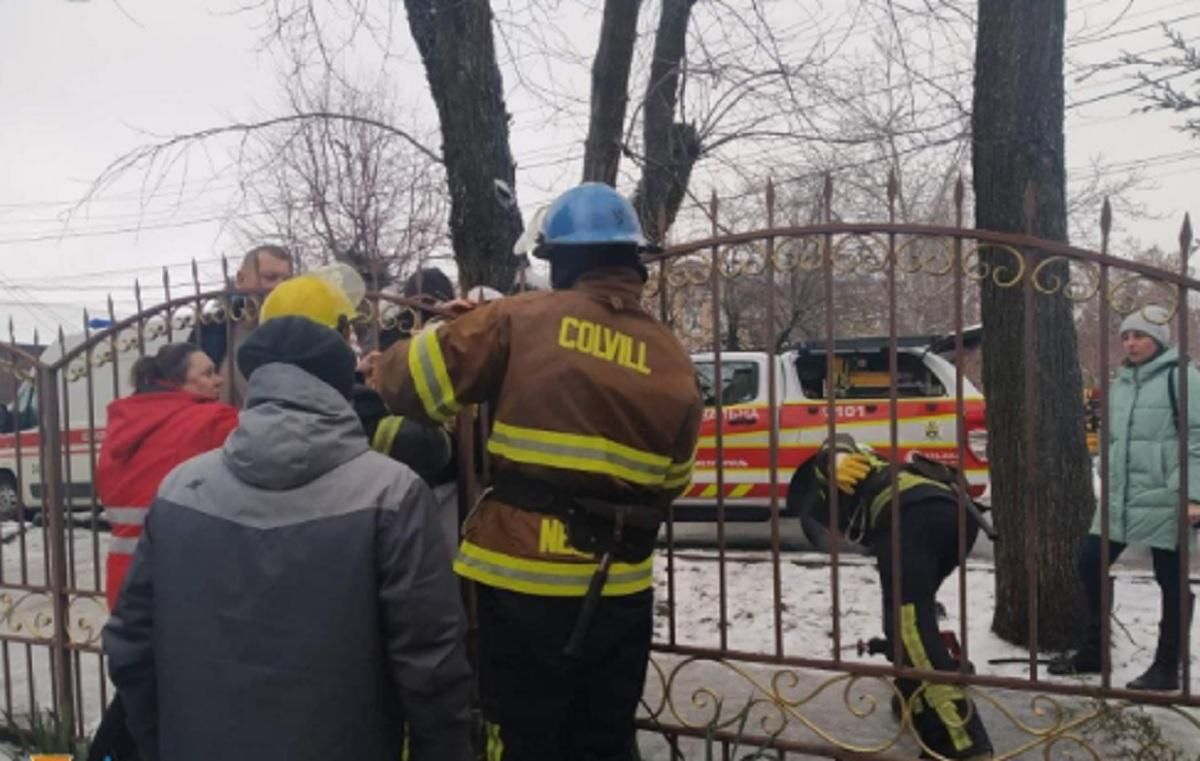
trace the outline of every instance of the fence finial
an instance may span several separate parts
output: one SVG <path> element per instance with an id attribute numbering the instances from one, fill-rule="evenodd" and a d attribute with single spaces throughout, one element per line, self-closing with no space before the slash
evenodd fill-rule
<path id="1" fill-rule="evenodd" d="M 134 289 L 137 312 L 140 314 L 143 310 L 141 289 L 139 280 L 135 278 Z"/>
<path id="2" fill-rule="evenodd" d="M 1193 231 L 1190 219 L 1190 213 L 1185 213 L 1184 221 L 1181 228 L 1179 240 L 1180 244 L 1180 249 L 1184 262 L 1184 268 L 1186 272 L 1186 263 L 1191 250 L 1193 239 Z"/>
<path id="3" fill-rule="evenodd" d="M 116 321 L 114 301 L 110 292 L 107 297 L 107 309 L 109 318 L 114 324 Z"/>
<path id="4" fill-rule="evenodd" d="M 1101 233 L 1101 253 L 1108 253 L 1109 240 L 1113 221 L 1110 199 L 1106 196 L 1104 199 L 1101 211 L 1100 223 Z"/>
<path id="5" fill-rule="evenodd" d="M 709 212 L 712 234 L 714 238 L 719 234 L 719 218 L 720 204 L 717 192 L 714 187 L 710 192 Z"/>
<path id="6" fill-rule="evenodd" d="M 962 228 L 964 217 L 965 185 L 963 177 L 960 171 L 957 177 L 954 190 L 954 198 L 956 221 L 956 226 Z"/>
<path id="7" fill-rule="evenodd" d="M 168 267 L 164 266 L 162 269 L 162 282 L 164 289 L 164 295 L 167 302 L 171 301 L 170 275 Z"/>
<path id="8" fill-rule="evenodd" d="M 823 210 L 826 222 L 832 222 L 832 208 L 833 186 L 832 173 L 826 172 L 824 176 L 823 193 Z"/>
<path id="9" fill-rule="evenodd" d="M 895 167 L 890 167 L 886 185 L 886 190 L 889 209 L 892 218 L 891 221 L 895 222 L 895 203 L 898 197 L 898 182 Z"/>
<path id="10" fill-rule="evenodd" d="M 198 270 L 198 264 L 194 256 L 191 261 L 191 275 L 192 275 L 195 292 L 199 295 L 201 287 Z"/>
<path id="11" fill-rule="evenodd" d="M 229 264 L 227 256 L 222 253 L 221 260 L 222 275 L 223 281 L 222 289 L 227 289 L 230 287 Z"/>

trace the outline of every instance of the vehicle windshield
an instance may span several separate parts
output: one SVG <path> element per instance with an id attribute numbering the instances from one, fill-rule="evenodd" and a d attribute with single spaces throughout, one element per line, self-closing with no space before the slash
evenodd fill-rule
<path id="1" fill-rule="evenodd" d="M 836 398 L 883 398 L 889 396 L 891 379 L 887 351 L 849 352 L 835 354 L 834 361 L 834 377 L 832 385 L 827 382 L 827 355 L 819 352 L 801 355 L 797 360 L 797 373 L 805 396 L 809 398 L 826 398 L 831 385 Z M 921 356 L 908 352 L 899 352 L 897 358 L 896 388 L 899 397 L 939 397 L 948 394 L 945 386 Z"/>
<path id="2" fill-rule="evenodd" d="M 11 408 L 16 430 L 24 430 L 37 427 L 38 421 L 37 398 L 35 385 L 28 381 L 24 381 L 18 388 L 15 399 Z"/>
<path id="3" fill-rule="evenodd" d="M 721 396 L 721 405 L 733 405 L 753 402 L 758 398 L 759 376 L 759 365 L 751 361 L 722 361 Z M 715 406 L 717 402 L 714 379 L 714 364 L 710 362 L 696 362 L 697 380 L 701 390 L 705 406 Z"/>

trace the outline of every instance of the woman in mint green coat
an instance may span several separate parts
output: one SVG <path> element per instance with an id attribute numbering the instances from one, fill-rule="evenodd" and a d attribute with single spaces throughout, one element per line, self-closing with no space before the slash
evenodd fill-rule
<path id="1" fill-rule="evenodd" d="M 1169 316 L 1163 308 L 1150 305 L 1124 319 L 1119 332 L 1126 358 L 1116 374 L 1109 392 L 1110 467 L 1109 476 L 1109 534 L 1110 560 L 1115 561 L 1128 545 L 1151 547 L 1155 577 L 1162 592 L 1162 613 L 1154 662 L 1144 674 L 1128 684 L 1129 689 L 1170 691 L 1178 689 L 1181 659 L 1180 592 L 1181 583 L 1178 526 L 1180 466 L 1179 459 L 1177 394 L 1180 362 L 1177 351 L 1170 345 Z M 1101 515 L 1099 509 L 1081 550 L 1080 571 L 1087 598 L 1082 644 L 1075 654 L 1051 664 L 1052 674 L 1098 673 L 1101 669 Z M 1200 519 L 1200 372 L 1189 365 L 1187 386 L 1189 517 L 1193 524 Z M 1190 594 L 1187 615 L 1189 623 L 1195 596 Z"/>

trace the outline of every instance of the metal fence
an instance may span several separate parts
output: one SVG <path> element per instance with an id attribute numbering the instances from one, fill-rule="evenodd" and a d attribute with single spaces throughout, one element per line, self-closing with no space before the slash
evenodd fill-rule
<path id="1" fill-rule="evenodd" d="M 796 550 L 796 520 L 785 511 L 788 481 L 797 465 L 837 432 L 862 432 L 884 451 L 904 455 L 914 418 L 947 461 L 975 470 L 974 487 L 988 481 L 978 400 L 972 396 L 970 335 L 982 282 L 1022 293 L 1024 415 L 1006 422 L 1037 452 L 1035 314 L 1041 301 L 1066 300 L 1074 314 L 1082 348 L 1094 348 L 1100 398 L 1107 399 L 1109 371 L 1115 366 L 1116 319 L 1156 302 L 1168 310 L 1183 360 L 1196 333 L 1188 298 L 1200 285 L 1186 269 L 1192 234 L 1184 224 L 1177 268 L 1168 269 L 1113 256 L 1108 249 L 1111 215 L 1104 215 L 1098 252 L 1023 235 L 991 233 L 962 227 L 962 185 L 956 195 L 957 223 L 947 226 L 833 222 L 831 184 L 825 185 L 822 222 L 801 226 L 776 226 L 774 191 L 764 195 L 764 228 L 741 233 L 723 229 L 715 199 L 710 209 L 712 237 L 674 246 L 651 260 L 647 304 L 703 357 L 714 398 L 702 431 L 696 478 L 664 529 L 660 550 L 654 648 L 639 724 L 662 759 L 688 754 L 688 742 L 715 743 L 727 758 L 748 747 L 826 756 L 910 757 L 922 750 L 912 728 L 911 705 L 888 711 L 898 676 L 964 685 L 983 713 L 1000 758 L 1067 752 L 1097 758 L 1123 754 L 1148 757 L 1171 741 L 1185 748 L 1200 747 L 1200 702 L 1189 665 L 1191 631 L 1183 617 L 1184 689 L 1172 694 L 1135 692 L 1114 686 L 1114 672 L 1149 664 L 1148 653 L 1117 669 L 1106 656 L 1103 676 L 1091 681 L 1046 677 L 1038 645 L 1039 620 L 1059 614 L 1028 594 L 1028 651 L 1013 649 L 1003 665 L 967 668 L 973 652 L 996 654 L 988 631 L 990 563 L 967 555 L 965 501 L 960 499 L 958 567 L 943 590 L 963 652 L 960 671 L 934 673 L 861 658 L 860 641 L 879 628 L 878 582 L 869 559 L 837 550 L 827 557 Z M 101 328 L 87 315 L 74 338 L 62 331 L 40 358 L 0 344 L 0 368 L 22 384 L 0 439 L 0 675 L 0 708 L 14 717 L 46 705 L 71 718 L 82 735 L 110 697 L 98 637 L 106 615 L 102 561 L 108 541 L 106 518 L 91 486 L 104 431 L 103 407 L 119 391 L 132 359 L 166 341 L 186 339 L 198 325 L 223 325 L 228 337 L 255 322 L 258 296 L 227 291 L 201 293 L 197 276 L 183 294 L 164 276 L 162 302 L 145 308 L 139 288 L 137 314 L 118 320 L 112 308 Z M 939 350 L 951 359 L 936 402 L 925 392 L 906 392 L 902 357 L 924 358 L 907 337 L 911 332 L 946 335 Z M 847 392 L 839 352 L 848 339 L 874 329 L 884 376 L 873 375 L 874 398 Z M 414 318 L 415 302 L 372 292 L 361 307 L 359 326 L 368 345 Z M 475 464 L 475 416 L 460 417 L 460 515 L 488 477 L 486 458 Z M 762 395 L 726 400 L 724 372 L 749 356 L 762 356 Z M 1110 738 L 1121 717 L 1153 705 L 1165 735 L 1146 734 L 1130 749 Z M 1107 403 L 1099 408 L 1098 507 L 1106 540 L 1110 506 Z M 822 377 L 807 387 L 779 370 L 797 356 L 784 351 L 802 341 Z M 1038 589 L 1040 545 L 1034 530 L 1016 538 L 1027 554 L 1026 583 Z M 1121 635 L 1145 645 L 1153 620 L 1123 621 Z M 1185 579 L 1193 566 L 1181 502 L 1179 556 Z M 1187 374 L 1178 387 L 1181 420 L 1189 420 Z M 735 535 L 759 532 L 758 548 L 734 548 Z M 1190 426 L 1179 426 L 1179 462 L 1187 462 Z M 709 546 L 685 545 L 684 536 L 708 532 Z M 1144 587 L 1145 574 L 1133 570 L 1120 578 Z M 1103 642 L 1117 636 L 1106 615 Z M 1183 494 L 1189 489 L 1186 467 L 1178 476 Z M 890 576 L 900 589 L 899 556 Z"/>

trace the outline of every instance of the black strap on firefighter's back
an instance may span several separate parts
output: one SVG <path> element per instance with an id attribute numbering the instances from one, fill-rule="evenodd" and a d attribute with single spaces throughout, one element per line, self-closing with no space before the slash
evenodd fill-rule
<path id="1" fill-rule="evenodd" d="M 544 482 L 514 473 L 499 473 L 489 495 L 502 502 L 524 510 L 561 519 L 566 528 L 568 542 L 578 551 L 599 555 L 611 554 L 615 559 L 628 563 L 640 563 L 651 555 L 664 512 L 656 506 L 646 504 L 620 503 L 578 495 Z"/>

